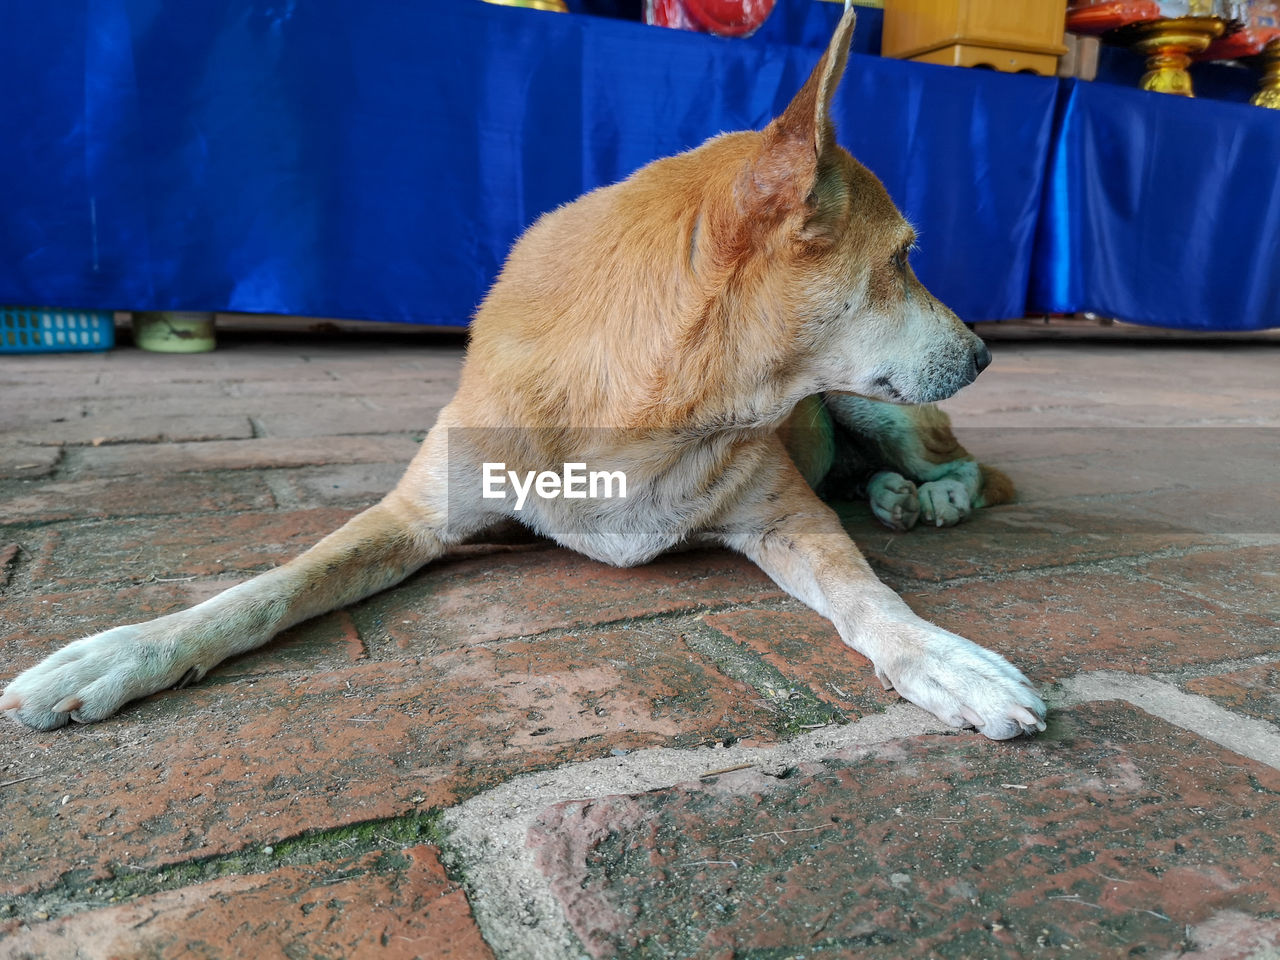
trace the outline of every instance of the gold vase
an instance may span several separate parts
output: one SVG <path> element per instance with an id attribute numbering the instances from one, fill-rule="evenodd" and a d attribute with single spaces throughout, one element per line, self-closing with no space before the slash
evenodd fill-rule
<path id="1" fill-rule="evenodd" d="M 483 0 L 487 2 L 502 5 L 567 13 L 569 10 L 564 0 Z"/>
<path id="2" fill-rule="evenodd" d="M 1222 18 L 1211 16 L 1194 16 L 1145 22 L 1122 28 L 1123 40 L 1136 51 L 1147 56 L 1148 72 L 1141 78 L 1141 89 L 1189 97 L 1194 97 L 1189 69 L 1192 56 L 1206 50 L 1211 42 L 1224 34 L 1226 23 Z"/>
<path id="3" fill-rule="evenodd" d="M 1280 110 L 1280 37 L 1268 43 L 1261 53 L 1263 64 L 1263 77 L 1258 91 L 1251 100 L 1254 105 Z"/>

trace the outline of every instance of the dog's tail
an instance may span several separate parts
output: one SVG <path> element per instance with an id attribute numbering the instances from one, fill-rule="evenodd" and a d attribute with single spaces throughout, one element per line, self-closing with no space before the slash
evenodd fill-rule
<path id="1" fill-rule="evenodd" d="M 979 464 L 982 481 L 981 498 L 981 506 L 991 506 L 1013 502 L 1016 497 L 1016 491 L 1012 480 L 1000 470 L 985 464 Z"/>

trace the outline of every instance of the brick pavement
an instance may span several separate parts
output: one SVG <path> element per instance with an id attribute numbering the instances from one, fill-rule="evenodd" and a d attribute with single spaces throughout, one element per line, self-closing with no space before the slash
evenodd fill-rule
<path id="1" fill-rule="evenodd" d="M 155 695 L 101 724 L 38 734 L 7 724 L 0 768 L 0 955 L 16 957 L 731 957 L 1280 956 L 1280 695 L 1280 470 L 1277 344 L 999 343 L 991 371 L 947 405 L 968 448 L 1013 476 L 1022 496 L 953 530 L 882 531 L 860 503 L 837 506 L 875 567 L 923 615 L 1009 655 L 1046 691 L 1055 713 L 1038 739 L 998 744 L 952 731 L 883 691 L 825 621 L 785 596 L 747 562 L 722 551 L 679 553 L 636 571 L 614 571 L 539 541 L 468 545 L 390 592 L 292 629 L 267 647 L 225 664 L 194 688 Z M 461 345 L 446 338 L 240 336 L 208 355 L 163 357 L 122 347 L 105 355 L 0 357 L 0 676 L 7 677 L 70 638 L 187 606 L 291 556 L 376 498 L 396 477 L 456 381 Z"/>

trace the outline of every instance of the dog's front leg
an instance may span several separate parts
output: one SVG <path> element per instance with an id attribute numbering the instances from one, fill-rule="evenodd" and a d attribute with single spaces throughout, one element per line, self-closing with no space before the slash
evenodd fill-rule
<path id="1" fill-rule="evenodd" d="M 295 560 L 236 586 L 196 606 L 146 622 L 121 626 L 72 642 L 17 676 L 6 688 L 0 706 L 10 717 L 36 729 L 52 729 L 73 720 L 86 723 L 106 718 L 128 702 L 163 689 L 197 680 L 222 660 L 261 645 L 287 627 L 390 586 L 444 550 L 438 539 L 426 531 L 416 537 L 396 506 L 385 501 L 369 509 Z"/>
<path id="2" fill-rule="evenodd" d="M 870 659 L 881 682 L 954 727 L 974 727 L 991 739 L 1004 739 L 1044 729 L 1045 705 L 1022 673 L 1001 656 L 916 616 L 892 590 L 880 582 L 830 509 L 812 492 L 790 462 L 777 462 L 764 472 L 747 498 L 737 503 L 715 528 L 719 539 L 750 557 L 783 588 L 831 620 L 846 644 Z"/>
<path id="3" fill-rule="evenodd" d="M 444 462 L 444 433 L 434 431 L 424 443 L 415 465 L 397 490 L 289 563 L 235 586 L 197 606 L 149 621 L 119 627 L 72 642 L 14 678 L 0 698 L 0 711 L 37 730 L 60 727 L 72 719 L 83 723 L 104 719 L 130 701 L 166 688 L 195 681 L 225 658 L 256 648 L 289 626 L 370 595 L 403 579 L 467 534 L 481 519 L 446 515 L 443 474 L 431 465 Z"/>

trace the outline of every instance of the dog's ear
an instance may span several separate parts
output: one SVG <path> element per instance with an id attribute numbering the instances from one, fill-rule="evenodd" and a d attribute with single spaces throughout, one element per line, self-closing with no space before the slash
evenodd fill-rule
<path id="1" fill-rule="evenodd" d="M 803 86 L 782 114 L 764 129 L 759 153 L 753 163 L 741 198 L 745 213 L 758 219 L 771 220 L 804 211 L 807 215 L 802 233 L 821 236 L 827 219 L 843 192 L 843 185 L 833 164 L 822 162 L 835 145 L 834 127 L 830 117 L 831 103 L 846 65 L 855 19 L 852 7 L 847 7 L 824 54 Z"/>
<path id="2" fill-rule="evenodd" d="M 781 115 L 766 130 L 766 134 L 772 134 L 777 146 L 810 144 L 814 161 L 825 150 L 834 145 L 834 128 L 830 118 L 830 106 L 846 65 L 856 17 L 851 5 L 845 11 L 834 32 L 827 49 L 804 85 Z"/>

